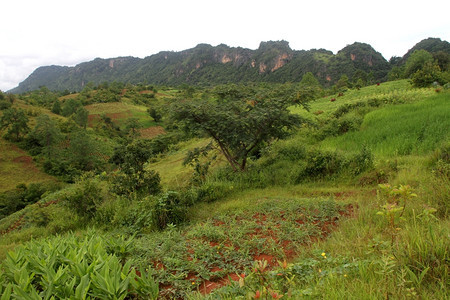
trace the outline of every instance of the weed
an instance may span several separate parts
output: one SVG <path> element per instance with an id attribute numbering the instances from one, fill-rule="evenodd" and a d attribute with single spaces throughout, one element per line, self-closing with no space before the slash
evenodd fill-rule
<path id="1" fill-rule="evenodd" d="M 382 206 L 382 210 L 377 212 L 378 215 L 384 216 L 387 224 L 388 231 L 391 237 L 391 245 L 393 248 L 398 231 L 402 228 L 399 228 L 399 222 L 406 219 L 403 216 L 407 203 L 417 196 L 413 191 L 409 185 L 401 185 L 397 187 L 393 187 L 388 184 L 380 184 L 379 186 L 382 192 L 378 194 L 383 198 L 384 202 Z"/>

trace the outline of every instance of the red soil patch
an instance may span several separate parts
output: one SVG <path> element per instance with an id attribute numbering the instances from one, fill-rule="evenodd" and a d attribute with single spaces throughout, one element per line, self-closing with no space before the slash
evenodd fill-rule
<path id="1" fill-rule="evenodd" d="M 17 152 L 21 154 L 26 154 L 26 152 L 15 145 L 14 144 L 10 144 L 9 146 L 10 150 Z"/>
<path id="2" fill-rule="evenodd" d="M 112 121 L 116 123 L 121 120 L 124 119 L 128 118 L 132 115 L 131 114 L 128 110 L 127 112 L 111 113 L 104 114 L 108 117 L 111 118 Z M 96 123 L 100 121 L 100 114 L 92 114 L 88 115 L 88 125 L 89 127 L 93 127 Z"/>
<path id="3" fill-rule="evenodd" d="M 269 266 L 274 266 L 277 260 L 274 256 L 265 254 L 258 254 L 260 255 L 256 255 L 253 257 L 255 261 L 263 261 L 263 260 L 267 261 Z"/>
<path id="4" fill-rule="evenodd" d="M 149 90 L 142 90 L 144 91 L 140 91 L 139 94 L 153 94 L 153 91 Z"/>
<path id="5" fill-rule="evenodd" d="M 219 288 L 228 284 L 229 284 L 229 282 L 228 280 L 224 280 L 224 282 L 215 282 L 207 280 L 200 285 L 199 290 L 201 294 L 205 295 L 210 293 L 215 289 Z"/>
<path id="6" fill-rule="evenodd" d="M 216 221 L 218 220 L 214 221 L 214 226 L 222 226 L 226 223 L 225 222 L 221 221 Z"/>
<path id="7" fill-rule="evenodd" d="M 22 166 L 21 167 L 26 169 L 30 172 L 36 173 L 34 172 L 40 172 L 38 168 L 35 165 L 31 156 L 25 155 L 22 156 L 20 156 L 13 159 L 13 162 L 22 164 Z"/>
<path id="8" fill-rule="evenodd" d="M 15 162 L 27 164 L 32 164 L 33 160 L 31 156 L 20 156 L 15 158 L 14 157 L 13 162 Z"/>
<path id="9" fill-rule="evenodd" d="M 96 123 L 99 119 L 100 121 L 100 115 L 96 114 L 92 114 L 94 115 L 88 115 L 88 127 L 93 127 L 94 123 Z"/>
<path id="10" fill-rule="evenodd" d="M 60 201 L 58 200 L 54 200 L 44 203 L 38 203 L 36 204 L 40 207 L 47 207 L 51 205 L 57 204 Z"/>
<path id="11" fill-rule="evenodd" d="M 154 126 L 152 127 L 147 128 L 143 129 L 140 129 L 139 132 L 141 136 L 141 138 L 148 139 L 150 139 L 156 137 L 157 135 L 164 134 L 165 132 L 164 128 L 160 126 Z"/>
<path id="12" fill-rule="evenodd" d="M 212 280 L 206 280 L 201 284 L 199 288 L 199 292 L 204 295 L 211 293 L 214 290 L 227 285 L 230 284 L 230 279 L 233 281 L 239 281 L 240 276 L 234 273 L 229 273 L 226 277 L 220 278 L 221 279 L 210 281 Z"/>
<path id="13" fill-rule="evenodd" d="M 277 244 L 282 250 L 284 254 L 284 260 L 288 262 L 293 260 L 297 254 L 294 246 L 294 242 L 289 240 L 281 240 L 275 231 L 269 228 L 263 230 L 260 228 L 256 228 L 246 236 L 250 239 L 256 237 L 263 239 L 271 240 Z M 223 277 L 211 278 L 207 280 L 203 279 L 197 274 L 189 273 L 186 279 L 194 283 L 199 280 L 202 281 L 198 287 L 200 293 L 204 294 L 209 294 L 215 289 L 228 285 L 232 281 L 237 281 L 245 274 L 240 275 L 232 273 Z M 304 243 L 307 244 L 324 239 L 330 234 L 332 230 L 336 228 L 339 217 L 334 217 L 333 219 L 325 220 L 316 220 L 311 223 L 318 227 L 320 232 L 318 236 L 309 236 L 309 239 Z M 267 261 L 267 266 L 264 271 L 271 270 L 279 265 L 279 258 L 274 255 L 263 253 L 255 249 L 252 258 L 255 261 Z M 269 218 L 283 219 L 286 220 L 283 212 L 278 216 L 270 216 L 263 213 L 256 213 L 251 218 L 259 225 L 263 226 L 267 223 Z M 230 248 L 238 251 L 240 246 L 234 245 L 228 240 L 220 242 L 205 240 L 211 248 L 215 248 L 222 245 L 226 248 Z M 345 210 L 339 212 L 339 216 L 353 216 L 354 206 L 350 204 L 346 206 Z M 298 226 L 302 226 L 307 220 L 303 214 L 299 214 L 299 219 L 293 220 Z M 193 248 L 187 248 L 187 260 L 192 262 L 194 252 Z M 160 284 L 162 294 L 168 293 L 172 286 Z M 155 269 L 167 269 L 159 261 L 154 263 Z M 223 269 L 217 266 L 214 266 L 209 270 L 214 273 L 223 271 Z M 223 221 L 215 220 L 213 222 L 214 226 L 227 226 Z M 236 220 L 245 220 L 240 217 L 236 217 Z M 239 269 L 244 269 L 236 266 Z"/>
<path id="14" fill-rule="evenodd" d="M 21 215 L 18 220 L 14 222 L 11 226 L 9 226 L 6 230 L 0 231 L 0 235 L 3 235 L 13 231 L 20 228 L 23 224 L 24 215 Z"/>
<path id="15" fill-rule="evenodd" d="M 334 193 L 334 197 L 337 198 L 341 199 L 345 199 L 356 196 L 359 193 L 356 191 L 347 191 L 343 192 L 338 192 Z"/>

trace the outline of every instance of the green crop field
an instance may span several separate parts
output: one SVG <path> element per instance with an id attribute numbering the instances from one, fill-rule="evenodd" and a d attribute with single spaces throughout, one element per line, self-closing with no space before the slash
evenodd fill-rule
<path id="1" fill-rule="evenodd" d="M 437 94 L 415 103 L 383 108 L 369 113 L 366 115 L 359 131 L 351 132 L 345 135 L 327 140 L 322 146 L 329 148 L 338 148 L 348 151 L 353 151 L 358 148 L 361 143 L 366 143 L 377 155 L 392 157 L 400 155 L 417 154 L 422 154 L 429 153 L 445 144 L 449 142 L 448 135 L 450 131 L 449 106 L 448 94 Z"/>

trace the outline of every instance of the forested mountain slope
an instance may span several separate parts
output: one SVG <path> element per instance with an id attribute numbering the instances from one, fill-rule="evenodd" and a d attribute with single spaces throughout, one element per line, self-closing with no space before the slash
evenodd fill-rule
<path id="1" fill-rule="evenodd" d="M 20 93 L 34 90 L 46 85 L 50 90 L 59 90 L 80 91 L 89 82 L 96 84 L 115 81 L 135 84 L 140 83 L 177 85 L 186 83 L 192 85 L 210 85 L 226 83 L 249 82 L 299 82 L 305 73 L 312 72 L 324 86 L 329 86 L 338 81 L 343 74 L 347 75 L 350 79 L 362 77 L 374 81 L 383 81 L 390 69 L 390 65 L 385 58 L 368 44 L 356 43 L 347 46 L 334 55 L 331 51 L 322 49 L 302 50 L 292 50 L 287 41 L 261 42 L 259 49 L 254 50 L 237 47 L 232 47 L 222 44 L 214 47 L 207 44 L 200 44 L 193 48 L 178 52 L 165 51 L 147 57 L 143 59 L 132 57 L 122 57 L 106 59 L 98 58 L 92 61 L 81 63 L 73 67 L 47 66 L 36 69 L 29 77 L 9 92 Z"/>

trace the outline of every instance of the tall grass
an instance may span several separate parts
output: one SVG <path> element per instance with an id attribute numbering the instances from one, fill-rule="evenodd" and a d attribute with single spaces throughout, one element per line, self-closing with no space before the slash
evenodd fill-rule
<path id="1" fill-rule="evenodd" d="M 328 139 L 321 144 L 326 148 L 339 148 L 345 151 L 356 151 L 362 143 L 366 144 L 376 155 L 391 157 L 399 155 L 422 154 L 429 153 L 444 143 L 449 140 L 450 124 L 450 118 L 448 117 L 449 97 L 449 93 L 443 93 L 429 98 L 423 101 L 417 103 L 386 107 L 369 113 L 365 117 L 360 131 L 350 132 L 342 136 Z"/>

